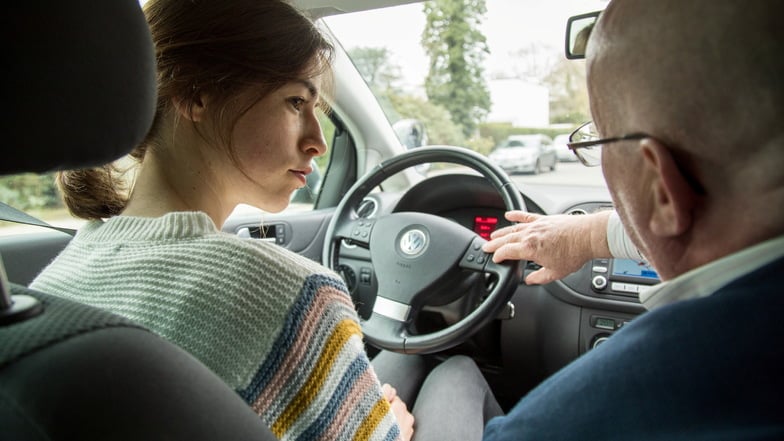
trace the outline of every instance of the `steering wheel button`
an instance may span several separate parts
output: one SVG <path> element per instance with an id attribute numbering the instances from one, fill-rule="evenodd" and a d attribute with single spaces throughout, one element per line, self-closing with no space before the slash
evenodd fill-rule
<path id="1" fill-rule="evenodd" d="M 485 263 L 486 259 L 485 256 L 478 256 L 477 259 L 477 263 L 481 263 L 479 264 Z"/>
<path id="2" fill-rule="evenodd" d="M 466 258 L 467 261 L 472 262 L 474 259 L 474 255 L 472 254 L 468 254 Z"/>

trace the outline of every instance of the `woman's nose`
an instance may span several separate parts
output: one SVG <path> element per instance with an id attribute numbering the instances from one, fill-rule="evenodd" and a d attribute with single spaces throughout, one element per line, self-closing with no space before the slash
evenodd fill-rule
<path id="1" fill-rule="evenodd" d="M 315 113 L 313 113 L 307 124 L 306 130 L 302 146 L 304 151 L 314 156 L 320 156 L 325 154 L 328 148 L 321 126 Z"/>

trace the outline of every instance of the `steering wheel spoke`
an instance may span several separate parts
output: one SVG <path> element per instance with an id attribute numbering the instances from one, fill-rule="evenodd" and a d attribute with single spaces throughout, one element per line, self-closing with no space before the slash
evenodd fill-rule
<path id="1" fill-rule="evenodd" d="M 365 338 L 369 343 L 377 347 L 383 348 L 399 352 L 404 352 L 407 337 L 406 330 L 406 322 L 385 315 L 390 312 L 386 310 L 382 312 L 376 311 L 376 306 L 374 306 L 374 311 L 367 320 L 363 320 L 361 324 Z M 379 299 L 383 299 L 383 297 L 377 297 L 377 304 Z M 391 314 L 397 314 L 401 311 L 396 311 Z"/>

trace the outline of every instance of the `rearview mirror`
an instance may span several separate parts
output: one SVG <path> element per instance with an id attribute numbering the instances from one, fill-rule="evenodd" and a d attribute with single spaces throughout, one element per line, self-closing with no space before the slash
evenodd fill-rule
<path id="1" fill-rule="evenodd" d="M 571 17 L 567 21 L 565 45 L 566 59 L 581 59 L 585 58 L 586 46 L 592 30 L 601 12 L 601 11 L 592 12 Z"/>

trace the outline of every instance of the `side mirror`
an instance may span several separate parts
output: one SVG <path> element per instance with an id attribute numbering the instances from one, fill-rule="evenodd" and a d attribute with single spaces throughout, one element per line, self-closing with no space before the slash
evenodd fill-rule
<path id="1" fill-rule="evenodd" d="M 428 139 L 424 124 L 420 121 L 416 119 L 403 119 L 394 123 L 392 126 L 400 141 L 408 149 L 424 146 L 428 143 Z"/>
<path id="2" fill-rule="evenodd" d="M 601 12 L 602 11 L 597 11 L 570 17 L 567 21 L 565 44 L 565 54 L 567 59 L 581 59 L 585 58 L 586 46 L 592 30 Z"/>

